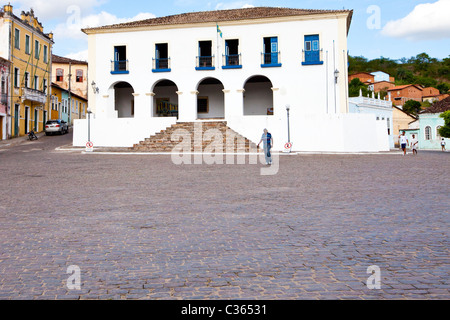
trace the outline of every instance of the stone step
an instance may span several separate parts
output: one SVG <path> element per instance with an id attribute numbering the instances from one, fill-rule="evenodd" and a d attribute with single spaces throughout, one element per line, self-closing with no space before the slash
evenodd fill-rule
<path id="1" fill-rule="evenodd" d="M 146 152 L 169 152 L 179 145 L 180 141 L 172 141 L 172 136 L 178 130 L 184 130 L 191 134 L 191 151 L 193 152 L 200 148 L 204 151 L 208 147 L 213 148 L 212 141 L 205 140 L 198 144 L 195 143 L 195 134 L 199 127 L 199 123 L 189 122 L 187 123 L 178 123 L 148 138 L 131 148 L 133 151 Z M 223 121 L 201 122 L 202 134 L 204 134 L 207 130 L 216 129 L 223 135 L 222 145 L 224 153 L 231 149 L 234 152 L 248 152 L 256 150 L 256 144 L 250 141 L 227 126 L 227 122 Z M 230 135 L 234 137 L 233 141 L 228 141 L 227 137 Z"/>

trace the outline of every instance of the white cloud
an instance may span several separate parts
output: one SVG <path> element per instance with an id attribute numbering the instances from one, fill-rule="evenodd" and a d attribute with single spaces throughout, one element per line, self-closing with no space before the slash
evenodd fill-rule
<path id="1" fill-rule="evenodd" d="M 76 53 L 71 53 L 64 56 L 67 58 L 68 58 L 81 61 L 88 61 L 88 50 L 84 50 Z"/>
<path id="2" fill-rule="evenodd" d="M 216 4 L 215 9 L 216 10 L 239 9 L 237 8 L 252 8 L 255 6 L 244 1 L 235 1 L 233 2 L 227 2 L 225 3 L 221 2 Z"/>
<path id="3" fill-rule="evenodd" d="M 155 18 L 155 15 L 150 13 L 141 13 L 131 18 L 119 18 L 114 15 L 104 11 L 103 11 L 98 14 L 94 14 L 83 17 L 79 17 L 79 19 L 69 19 L 64 23 L 57 25 L 54 31 L 55 41 L 58 41 L 59 38 L 64 39 L 70 38 L 73 39 L 82 39 L 87 36 L 80 30 L 83 28 L 92 28 L 101 26 L 108 25 L 123 23 L 134 21 L 143 20 L 151 18 Z"/>
<path id="4" fill-rule="evenodd" d="M 40 21 L 50 19 L 54 19 L 57 17 L 66 17 L 69 8 L 77 8 L 81 12 L 90 12 L 92 8 L 97 7 L 107 2 L 107 0 L 59 0 L 55 1 L 43 0 L 11 0 L 11 5 L 13 5 L 15 12 L 20 11 L 29 11 L 31 7 Z"/>
<path id="5" fill-rule="evenodd" d="M 450 0 L 440 0 L 434 3 L 429 3 L 417 5 L 412 12 L 402 19 L 388 22 L 382 30 L 382 34 L 391 37 L 407 39 L 413 41 L 445 39 L 450 37 L 450 21 L 448 14 L 450 11 Z"/>

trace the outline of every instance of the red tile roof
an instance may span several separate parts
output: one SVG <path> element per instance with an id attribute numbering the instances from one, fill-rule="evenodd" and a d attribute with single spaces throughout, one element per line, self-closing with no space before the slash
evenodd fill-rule
<path id="1" fill-rule="evenodd" d="M 68 64 L 70 63 L 75 64 L 79 64 L 88 65 L 88 62 L 84 61 L 81 61 L 68 58 L 59 56 L 53 54 L 52 57 L 52 63 Z"/>
<path id="2" fill-rule="evenodd" d="M 343 13 L 348 13 L 348 29 L 353 15 L 353 10 L 316 10 L 298 9 L 267 7 L 255 7 L 253 8 L 209 11 L 187 13 L 163 17 L 112 25 L 95 28 L 86 28 L 81 30 L 84 32 L 102 30 L 152 26 L 177 25 L 197 23 L 213 22 L 217 23 L 227 21 L 234 21 L 254 19 L 269 18 L 295 16 L 300 16 L 324 14 L 334 13 L 338 14 Z"/>
<path id="3" fill-rule="evenodd" d="M 390 89 L 387 91 L 395 91 L 404 89 L 408 87 L 413 86 L 422 91 L 423 91 L 423 88 L 418 85 L 408 84 L 410 85 L 407 85 L 397 86 Z"/>
<path id="4" fill-rule="evenodd" d="M 432 106 L 421 112 L 423 114 L 438 113 L 442 113 L 450 110 L 450 96 L 445 99 L 435 103 Z"/>

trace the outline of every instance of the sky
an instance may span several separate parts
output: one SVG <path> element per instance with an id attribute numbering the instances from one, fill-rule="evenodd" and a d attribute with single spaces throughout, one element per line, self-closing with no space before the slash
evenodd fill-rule
<path id="1" fill-rule="evenodd" d="M 32 7 L 39 20 L 43 25 L 45 33 L 53 32 L 55 43 L 53 50 L 54 54 L 81 60 L 87 60 L 88 45 L 86 35 L 79 30 L 84 27 L 93 27 L 197 11 L 230 9 L 256 6 L 268 6 L 307 9 L 354 9 L 353 19 L 348 38 L 349 53 L 353 56 L 363 56 L 369 59 L 374 59 L 382 57 L 393 59 L 408 58 L 424 52 L 435 58 L 442 59 L 450 56 L 450 0 L 300 0 L 172 0 L 161 1 L 145 0 L 8 0 L 14 8 L 14 13 L 19 16 L 22 11 L 29 11 Z"/>

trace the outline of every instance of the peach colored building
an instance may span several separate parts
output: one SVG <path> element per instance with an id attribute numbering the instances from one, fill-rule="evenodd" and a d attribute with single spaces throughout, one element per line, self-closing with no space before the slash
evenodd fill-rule
<path id="1" fill-rule="evenodd" d="M 71 92 L 72 92 L 86 99 L 87 99 L 88 81 L 88 62 L 84 61 L 80 61 L 59 56 L 55 55 L 52 55 L 52 68 L 53 82 L 62 88 L 68 90 L 69 88 L 69 77 L 70 81 Z"/>

